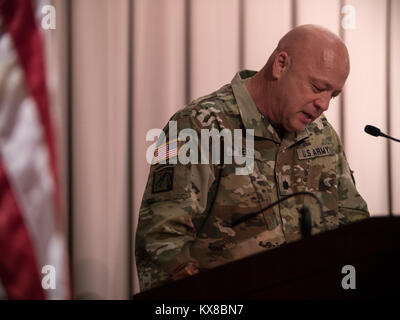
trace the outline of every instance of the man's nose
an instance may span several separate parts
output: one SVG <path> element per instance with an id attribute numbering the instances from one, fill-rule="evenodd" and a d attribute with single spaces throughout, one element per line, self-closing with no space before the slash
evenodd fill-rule
<path id="1" fill-rule="evenodd" d="M 330 96 L 324 95 L 322 95 L 316 99 L 314 103 L 317 108 L 324 112 L 327 110 L 328 110 L 330 101 Z"/>

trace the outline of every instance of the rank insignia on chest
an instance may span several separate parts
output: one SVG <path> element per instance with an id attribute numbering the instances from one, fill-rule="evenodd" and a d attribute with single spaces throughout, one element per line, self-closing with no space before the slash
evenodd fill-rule
<path id="1" fill-rule="evenodd" d="M 298 159 L 301 160 L 309 159 L 313 158 L 326 156 L 333 155 L 335 154 L 334 149 L 332 144 L 326 144 L 328 145 L 323 145 L 315 147 L 309 147 L 295 150 L 297 151 Z"/>

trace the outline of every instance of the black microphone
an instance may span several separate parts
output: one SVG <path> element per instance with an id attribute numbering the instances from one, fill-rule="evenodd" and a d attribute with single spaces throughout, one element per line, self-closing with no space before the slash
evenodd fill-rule
<path id="1" fill-rule="evenodd" d="M 394 138 L 381 132 L 382 131 L 378 128 L 371 125 L 366 125 L 364 129 L 365 132 L 371 135 L 376 137 L 380 136 L 388 138 L 395 141 L 400 142 L 400 140 Z"/>
<path id="2" fill-rule="evenodd" d="M 303 237 L 307 237 L 311 235 L 312 225 L 312 219 L 311 215 L 310 210 L 306 205 L 303 205 L 301 209 L 299 210 L 300 216 L 300 222 L 301 232 L 303 236 Z"/>
<path id="3" fill-rule="evenodd" d="M 301 192 L 297 192 L 284 197 L 278 200 L 256 212 L 249 213 L 236 219 L 231 223 L 230 227 L 234 227 L 254 217 L 263 212 L 284 201 L 295 196 L 301 195 L 305 195 L 312 196 L 318 203 L 320 211 L 321 218 L 322 218 L 325 225 L 325 218 L 323 214 L 323 206 L 321 200 L 314 194 L 310 192 L 303 191 Z M 307 206 L 303 205 L 299 211 L 300 215 L 300 222 L 301 230 L 303 237 L 307 237 L 311 235 L 312 221 L 310 211 Z"/>

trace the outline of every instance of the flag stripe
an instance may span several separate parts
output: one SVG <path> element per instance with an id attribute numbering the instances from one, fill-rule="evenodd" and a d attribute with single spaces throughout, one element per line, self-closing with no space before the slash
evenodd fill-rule
<path id="1" fill-rule="evenodd" d="M 9 299 L 25 299 L 28 297 L 32 299 L 44 299 L 44 293 L 42 289 L 40 277 L 34 250 L 31 243 L 29 234 L 25 226 L 19 206 L 13 193 L 0 158 L 0 261 L 0 278 L 5 291 Z"/>
<path id="2" fill-rule="evenodd" d="M 52 126 L 50 117 L 46 83 L 45 69 L 43 47 L 38 28 L 35 19 L 31 0 L 15 0 L 11 1 L 4 1 L 0 3 L 0 9 L 5 26 L 12 39 L 25 75 L 27 88 L 34 99 L 36 103 L 44 130 L 45 137 L 50 154 L 50 164 L 56 185 L 55 201 L 58 208 L 60 207 L 60 201 L 59 186 L 57 172 L 57 166 Z"/>

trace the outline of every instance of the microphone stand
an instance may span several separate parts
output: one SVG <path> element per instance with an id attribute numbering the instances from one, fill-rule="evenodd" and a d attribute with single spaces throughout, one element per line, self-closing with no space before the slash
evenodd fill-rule
<path id="1" fill-rule="evenodd" d="M 392 137 L 381 132 L 380 135 L 381 136 L 382 136 L 397 142 L 400 142 L 400 140 Z"/>

